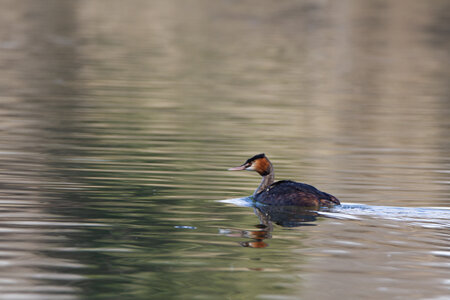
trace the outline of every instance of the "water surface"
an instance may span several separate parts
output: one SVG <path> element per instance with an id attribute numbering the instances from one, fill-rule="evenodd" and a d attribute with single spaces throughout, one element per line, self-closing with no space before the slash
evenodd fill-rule
<path id="1" fill-rule="evenodd" d="M 279 2 L 175 1 L 5 1 L 0 3 L 0 121 L 0 299 L 446 299 L 450 292 L 449 208 L 450 204 L 450 111 L 447 1 L 289 1 Z M 257 174 L 225 171 L 264 151 L 274 164 L 277 178 L 304 181 L 338 197 L 345 204 L 332 210 L 316 212 L 270 211 L 253 207 L 247 198 L 260 183 Z"/>

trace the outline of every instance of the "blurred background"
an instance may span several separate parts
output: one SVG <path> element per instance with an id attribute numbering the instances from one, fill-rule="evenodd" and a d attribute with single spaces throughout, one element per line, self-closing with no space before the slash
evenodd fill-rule
<path id="1" fill-rule="evenodd" d="M 431 206 L 447 210 L 450 205 L 450 100 L 449 0 L 293 1 L 228 1 L 190 0 L 186 1 L 46 0 L 0 0 L 0 299 L 388 299 L 444 299 L 448 294 L 448 224 L 433 220 L 433 225 L 419 226 L 373 215 L 358 221 L 321 219 L 314 226 L 295 229 L 275 227 L 264 250 L 239 247 L 258 221 L 251 208 L 221 203 L 217 200 L 250 196 L 260 181 L 256 174 L 225 172 L 228 167 L 239 165 L 254 154 L 265 152 L 274 165 L 277 178 L 304 181 L 336 196 L 344 203 L 413 208 Z"/>

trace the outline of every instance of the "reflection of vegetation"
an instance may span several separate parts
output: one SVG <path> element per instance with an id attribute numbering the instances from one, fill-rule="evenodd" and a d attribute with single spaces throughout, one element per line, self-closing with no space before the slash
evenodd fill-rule
<path id="1" fill-rule="evenodd" d="M 448 75 L 433 45 L 413 41 L 422 40 L 420 30 L 410 24 L 419 19 L 434 22 L 432 15 L 400 5 L 391 7 L 388 16 L 384 8 L 357 2 L 347 8 L 314 4 L 265 2 L 255 11 L 250 4 L 229 5 L 199 1 L 200 9 L 192 9 L 189 4 L 171 4 L 167 1 L 139 1 L 135 7 L 116 0 L 105 12 L 102 2 L 50 1 L 51 5 L 32 4 L 21 6 L 10 3 L 0 19 L 0 31 L 20 46 L 9 51 L 10 44 L 0 42 L 4 69 L 12 68 L 0 81 L 9 101 L 0 108 L 6 128 L 4 146 L 13 153 L 26 153 L 17 160 L 5 158 L 3 178 L 19 173 L 11 189 L 21 190 L 20 180 L 30 184 L 29 189 L 47 197 L 42 209 L 68 220 L 103 223 L 109 226 L 56 233 L 68 239 L 61 243 L 73 250 L 65 252 L 49 248 L 46 254 L 79 261 L 90 267 L 79 271 L 90 279 L 76 284 L 88 299 L 184 298 L 205 297 L 250 299 L 262 294 L 295 295 L 303 288 L 295 275 L 303 262 L 302 256 L 292 254 L 292 249 L 302 249 L 302 231 L 279 231 L 279 238 L 271 239 L 269 248 L 256 250 L 237 247 L 242 237 L 234 239 L 217 234 L 221 227 L 249 228 L 256 218 L 242 209 L 217 204 L 212 200 L 251 193 L 259 179 L 226 174 L 224 170 L 245 156 L 264 151 L 271 154 L 282 177 L 295 179 L 308 178 L 308 182 L 346 197 L 346 201 L 376 201 L 387 199 L 393 204 L 437 205 L 447 200 L 442 194 L 443 173 L 435 172 L 448 157 Z M 273 221 L 280 224 L 293 220 L 278 212 L 271 212 Z M 251 229 L 245 231 L 248 236 L 260 240 L 269 233 Z M 193 230 L 174 228 L 180 225 L 197 227 Z"/>

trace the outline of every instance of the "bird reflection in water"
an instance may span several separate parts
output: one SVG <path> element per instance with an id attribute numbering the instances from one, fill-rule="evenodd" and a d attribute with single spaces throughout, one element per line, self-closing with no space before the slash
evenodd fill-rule
<path id="1" fill-rule="evenodd" d="M 271 238 L 274 224 L 284 227 L 289 228 L 304 226 L 315 226 L 314 220 L 315 222 L 318 215 L 317 211 L 296 206 L 281 206 L 259 205 L 254 207 L 254 211 L 258 218 L 260 223 L 256 226 L 255 224 L 256 230 L 230 230 L 222 231 L 225 235 L 234 237 L 238 236 L 251 239 L 251 240 L 239 243 L 242 247 L 259 248 L 264 248 L 268 246 L 267 240 Z"/>

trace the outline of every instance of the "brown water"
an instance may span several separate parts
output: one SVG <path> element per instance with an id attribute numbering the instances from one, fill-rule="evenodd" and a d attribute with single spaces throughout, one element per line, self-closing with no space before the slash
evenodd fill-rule
<path id="1" fill-rule="evenodd" d="M 450 299 L 450 175 L 449 1 L 136 1 L 25 1 L 5 0 L 0 2 L 0 205 L 0 299 L 376 299 Z M 256 174 L 225 171 L 259 152 L 265 152 L 274 164 L 277 178 L 304 181 L 337 196 L 345 204 L 333 210 L 310 214 L 296 210 L 268 211 L 266 207 L 253 208 L 248 198 L 260 181 Z"/>

